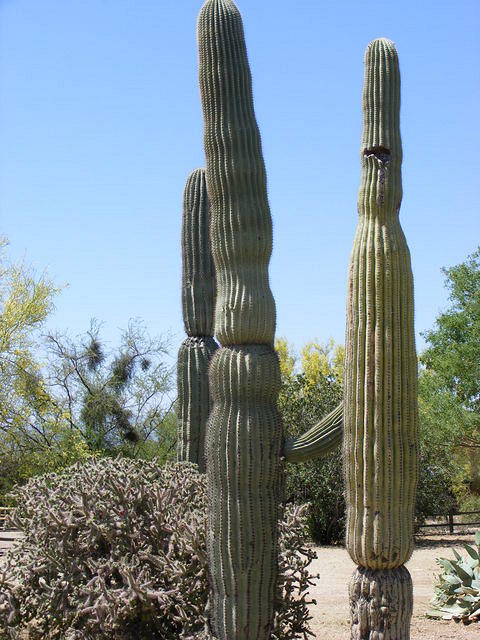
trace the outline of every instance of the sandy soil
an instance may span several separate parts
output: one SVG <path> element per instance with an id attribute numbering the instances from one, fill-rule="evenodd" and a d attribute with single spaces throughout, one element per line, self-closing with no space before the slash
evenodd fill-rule
<path id="1" fill-rule="evenodd" d="M 451 547 L 455 547 L 460 551 L 461 540 L 472 543 L 474 536 L 444 536 L 440 539 L 431 537 L 420 539 L 411 559 L 407 565 L 412 577 L 414 588 L 414 610 L 411 640 L 480 640 L 480 623 L 466 626 L 450 622 L 437 621 L 426 619 L 424 615 L 433 592 L 435 577 L 441 570 L 434 560 L 438 557 L 452 557 Z M 320 573 L 320 578 L 310 592 L 316 600 L 318 605 L 312 605 L 311 610 L 312 617 L 311 628 L 317 639 L 328 640 L 349 640 L 349 628 L 348 585 L 354 566 L 345 549 L 336 547 L 322 547 L 316 549 L 319 558 L 312 563 L 310 569 L 312 574 Z"/>

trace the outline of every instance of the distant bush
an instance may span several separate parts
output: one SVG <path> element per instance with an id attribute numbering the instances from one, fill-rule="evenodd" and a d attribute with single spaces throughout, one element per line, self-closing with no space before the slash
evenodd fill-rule
<path id="1" fill-rule="evenodd" d="M 60 474 L 52 474 L 32 479 L 14 495 L 17 505 L 13 518 L 14 524 L 26 533 L 21 545 L 7 554 L 0 580 L 0 638 L 20 638 L 27 631 L 29 640 L 130 640 L 148 638 L 162 640 L 207 638 L 208 594 L 206 543 L 206 501 L 205 478 L 194 465 L 183 463 L 160 467 L 157 463 L 118 458 L 91 460 L 71 467 Z M 272 639 L 306 638 L 308 631 L 307 589 L 311 582 L 307 568 L 315 554 L 306 546 L 305 510 L 292 506 L 287 508 L 280 526 L 280 548 L 277 614 Z"/>

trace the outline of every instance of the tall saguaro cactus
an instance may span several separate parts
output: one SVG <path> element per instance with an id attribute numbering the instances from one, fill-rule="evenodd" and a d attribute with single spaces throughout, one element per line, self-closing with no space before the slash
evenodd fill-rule
<path id="1" fill-rule="evenodd" d="M 401 175 L 402 152 L 399 123 L 400 95 L 400 79 L 397 52 L 391 40 L 379 39 L 369 44 L 365 57 L 365 79 L 363 95 L 362 175 L 358 202 L 359 220 L 351 257 L 348 286 L 344 405 L 344 453 L 347 511 L 347 547 L 352 559 L 359 565 L 350 584 L 351 638 L 355 640 L 409 640 L 413 599 L 411 579 L 404 565 L 412 553 L 414 509 L 418 470 L 417 415 L 417 363 L 414 338 L 413 285 L 409 251 L 399 221 L 399 210 L 402 196 Z"/>
<path id="2" fill-rule="evenodd" d="M 272 226 L 266 190 L 266 178 L 259 133 L 254 113 L 250 74 L 240 14 L 232 0 L 207 0 L 200 13 L 198 23 L 199 73 L 204 122 L 204 137 L 208 191 L 211 203 L 211 236 L 217 286 L 215 328 L 222 347 L 214 356 L 210 368 L 210 384 L 213 406 L 207 429 L 207 472 L 209 523 L 208 545 L 210 578 L 212 590 L 211 631 L 214 637 L 224 640 L 268 640 L 272 628 L 277 567 L 277 522 L 282 490 L 281 458 L 282 426 L 277 404 L 280 381 L 279 363 L 273 345 L 275 326 L 275 306 L 268 282 L 268 266 L 272 245 Z"/>
<path id="3" fill-rule="evenodd" d="M 177 456 L 179 460 L 197 463 L 201 472 L 205 472 L 205 439 L 206 425 L 210 409 L 210 403 L 208 383 L 208 367 L 211 359 L 218 346 L 213 338 L 214 326 L 215 282 L 213 263 L 210 246 L 210 209 L 204 169 L 197 169 L 190 174 L 185 185 L 183 204 L 182 233 L 182 304 L 185 329 L 188 336 L 179 349 L 177 370 L 178 392 L 178 423 Z"/>

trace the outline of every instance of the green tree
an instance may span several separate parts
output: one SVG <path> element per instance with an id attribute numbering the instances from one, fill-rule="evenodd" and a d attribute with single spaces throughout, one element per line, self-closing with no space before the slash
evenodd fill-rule
<path id="1" fill-rule="evenodd" d="M 165 345 L 160 339 L 151 339 L 139 322 L 132 322 L 122 336 L 120 348 L 107 353 L 99 338 L 99 326 L 93 325 L 90 332 L 78 343 L 58 334 L 48 336 L 47 354 L 44 353 L 45 341 L 41 333 L 59 290 L 45 274 L 38 275 L 22 261 L 13 263 L 7 256 L 7 240 L 0 238 L 0 502 L 14 484 L 23 482 L 31 476 L 62 469 L 93 454 L 114 453 L 121 450 L 127 455 L 149 458 L 157 456 L 162 460 L 174 457 L 176 425 L 173 403 L 169 395 L 172 387 L 172 371 L 165 363 Z"/>
<path id="2" fill-rule="evenodd" d="M 440 390 L 450 393 L 464 408 L 480 416 L 480 246 L 466 261 L 456 266 L 443 270 L 451 304 L 449 308 L 438 316 L 433 329 L 424 333 L 425 339 L 429 346 L 422 354 L 421 361 L 427 370 L 435 372 L 437 385 Z M 474 445 L 480 445 L 480 433 L 472 434 Z M 462 443 L 468 446 L 469 441 Z"/>
<path id="3" fill-rule="evenodd" d="M 46 338 L 49 359 L 48 381 L 58 405 L 67 419 L 71 430 L 82 438 L 92 453 L 111 455 L 121 451 L 134 457 L 160 455 L 165 458 L 173 454 L 175 441 L 173 409 L 174 403 L 170 395 L 172 388 L 172 368 L 165 363 L 166 345 L 162 339 L 149 337 L 141 322 L 132 321 L 122 335 L 119 349 L 108 351 L 100 336 L 100 325 L 93 321 L 90 330 L 76 341 L 65 335 L 51 334 Z"/>
<path id="4" fill-rule="evenodd" d="M 13 441 L 45 437 L 37 425 L 48 411 L 50 398 L 41 375 L 41 365 L 38 361 L 35 354 L 38 345 L 39 331 L 48 315 L 53 309 L 55 297 L 59 290 L 45 275 L 39 276 L 22 261 L 14 263 L 9 260 L 6 252 L 7 242 L 4 238 L 0 238 L 0 421 L 2 437 Z"/>
<path id="5" fill-rule="evenodd" d="M 49 470 L 53 464 L 52 457 L 57 459 L 53 466 L 59 467 L 62 456 L 69 460 L 75 459 L 79 452 L 76 443 L 71 440 L 63 447 L 57 446 L 65 433 L 66 422 L 61 410 L 55 403 L 42 372 L 42 365 L 38 353 L 41 336 L 40 332 L 48 316 L 54 307 L 54 300 L 60 289 L 44 274 L 38 275 L 23 261 L 12 262 L 7 253 L 8 243 L 5 238 L 0 238 L 0 499 L 16 483 L 27 477 L 37 468 Z"/>
<path id="6" fill-rule="evenodd" d="M 344 357 L 345 353 L 344 346 L 336 343 L 331 337 L 328 342 L 322 343 L 317 340 L 308 342 L 302 349 L 301 354 L 302 369 L 308 381 L 314 382 L 323 376 L 337 381 L 339 384 L 343 384 L 344 368 Z"/>
<path id="7" fill-rule="evenodd" d="M 420 431 L 423 459 L 426 464 L 436 463 L 450 479 L 452 488 L 459 499 L 464 500 L 468 493 L 480 494 L 480 269 L 480 247 L 461 264 L 443 270 L 446 285 L 449 291 L 450 306 L 438 316 L 434 328 L 424 333 L 427 346 L 420 358 L 419 397 Z"/>

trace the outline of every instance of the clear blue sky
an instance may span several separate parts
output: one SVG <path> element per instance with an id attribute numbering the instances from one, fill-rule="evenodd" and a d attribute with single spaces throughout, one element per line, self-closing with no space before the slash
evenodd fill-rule
<path id="1" fill-rule="evenodd" d="M 92 316 L 104 322 L 104 335 L 113 342 L 132 316 L 144 318 L 150 333 L 172 334 L 172 358 L 183 335 L 180 299 L 180 233 L 183 184 L 190 170 L 204 164 L 201 112 L 197 78 L 196 17 L 202 2 L 191 0 L 0 0 L 0 233 L 10 238 L 12 256 L 23 256 L 40 271 L 45 267 L 56 282 L 70 284 L 60 297 L 49 326 L 77 334 L 87 329 Z M 253 76 L 255 107 L 262 136 L 274 230 L 274 250 L 270 270 L 278 317 L 277 333 L 299 348 L 310 338 L 343 340 L 347 264 L 357 221 L 356 203 L 360 172 L 361 99 L 364 49 L 372 38 L 386 36 L 397 42 L 402 76 L 402 129 L 404 152 L 402 223 L 411 249 L 415 279 L 417 333 L 428 328 L 447 301 L 440 267 L 459 263 L 480 244 L 479 188 L 480 8 L 479 0 L 298 2 L 240 0 Z"/>

